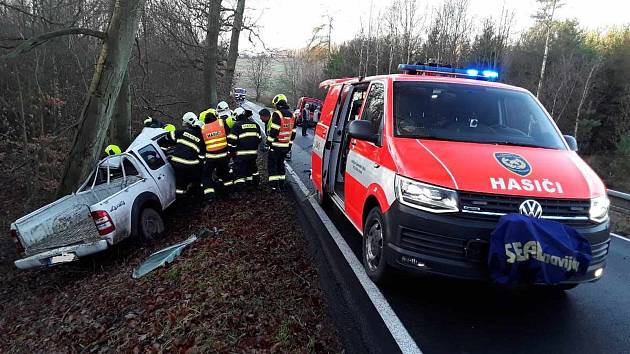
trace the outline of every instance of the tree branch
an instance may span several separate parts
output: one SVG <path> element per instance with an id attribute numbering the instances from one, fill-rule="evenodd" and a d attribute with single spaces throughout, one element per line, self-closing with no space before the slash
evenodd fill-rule
<path id="1" fill-rule="evenodd" d="M 0 61 L 9 59 L 13 59 L 20 55 L 28 52 L 54 38 L 66 35 L 84 35 L 96 37 L 102 39 L 106 39 L 106 33 L 85 28 L 68 28 L 46 33 L 26 40 L 16 47 L 15 50 L 10 53 L 0 57 Z"/>
<path id="2" fill-rule="evenodd" d="M 5 1 L 0 1 L 0 6 L 3 6 L 7 8 L 28 16 L 34 18 L 40 19 L 46 23 L 53 25 L 63 26 L 64 24 L 52 21 L 47 18 L 43 16 L 37 15 L 27 11 L 17 6 L 10 4 Z"/>

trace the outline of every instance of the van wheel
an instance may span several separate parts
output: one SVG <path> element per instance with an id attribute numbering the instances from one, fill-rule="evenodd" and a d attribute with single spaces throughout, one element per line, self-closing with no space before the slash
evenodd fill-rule
<path id="1" fill-rule="evenodd" d="M 366 272 L 373 282 L 377 284 L 381 284 L 385 283 L 391 272 L 391 268 L 385 260 L 384 251 L 387 239 L 385 223 L 379 208 L 375 207 L 369 213 L 364 224 L 363 239 L 363 264 Z"/>
<path id="2" fill-rule="evenodd" d="M 145 241 L 149 241 L 162 234 L 165 228 L 163 220 L 159 212 L 152 208 L 148 207 L 143 209 L 136 223 L 136 228 L 135 236 L 139 239 Z"/>

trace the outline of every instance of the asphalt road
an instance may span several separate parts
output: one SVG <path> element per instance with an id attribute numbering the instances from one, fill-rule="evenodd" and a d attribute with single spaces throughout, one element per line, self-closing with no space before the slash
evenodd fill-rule
<path id="1" fill-rule="evenodd" d="M 630 242 L 617 238 L 613 238 L 608 259 L 608 265 L 601 280 L 595 283 L 585 284 L 566 292 L 551 291 L 544 289 L 509 290 L 484 283 L 453 280 L 439 277 L 398 274 L 393 283 L 380 289 L 398 317 L 424 353 L 630 353 Z M 303 137 L 298 133 L 292 152 L 291 166 L 309 190 L 313 190 L 309 175 L 313 131 L 309 129 L 309 136 Z M 359 235 L 349 223 L 335 209 L 325 210 L 357 257 L 361 257 L 361 240 Z"/>

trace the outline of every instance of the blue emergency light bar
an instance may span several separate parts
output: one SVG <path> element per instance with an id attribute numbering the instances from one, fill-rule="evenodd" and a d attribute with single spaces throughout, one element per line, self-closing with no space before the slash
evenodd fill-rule
<path id="1" fill-rule="evenodd" d="M 406 74 L 423 74 L 427 73 L 444 74 L 447 76 L 463 77 L 481 80 L 493 81 L 498 79 L 499 73 L 493 70 L 480 70 L 472 68 L 467 69 L 446 67 L 444 66 L 438 66 L 419 64 L 399 64 L 398 69 Z"/>

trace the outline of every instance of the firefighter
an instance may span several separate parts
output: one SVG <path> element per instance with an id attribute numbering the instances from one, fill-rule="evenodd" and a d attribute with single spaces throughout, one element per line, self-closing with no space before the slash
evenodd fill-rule
<path id="1" fill-rule="evenodd" d="M 266 142 L 266 137 L 269 133 L 269 129 L 271 122 L 271 113 L 267 108 L 263 108 L 258 112 L 260 119 L 263 124 L 263 127 L 265 139 Z M 260 150 L 264 152 L 268 150 L 267 144 L 262 142 L 261 142 L 260 146 Z"/>
<path id="2" fill-rule="evenodd" d="M 301 130 L 302 136 L 307 136 L 308 122 L 310 104 L 307 103 L 302 111 L 301 116 L 302 129 Z"/>
<path id="3" fill-rule="evenodd" d="M 192 112 L 186 112 L 182 118 L 183 124 L 181 129 L 169 132 L 166 139 L 175 143 L 174 152 L 168 157 L 175 171 L 176 183 L 176 193 L 178 197 L 187 194 L 190 184 L 198 183 L 200 173 L 201 165 L 205 157 L 204 153 L 205 147 L 201 133 L 200 124 L 196 115 Z"/>
<path id="4" fill-rule="evenodd" d="M 205 202 L 211 202 L 216 197 L 216 188 L 226 188 L 233 182 L 229 175 L 229 167 L 228 146 L 227 137 L 230 131 L 223 119 L 219 118 L 215 109 L 210 108 L 202 113 L 205 123 L 202 129 L 202 134 L 205 146 L 205 160 L 202 173 L 202 188 Z M 214 179 L 214 173 L 215 169 L 217 173 L 217 180 Z"/>
<path id="5" fill-rule="evenodd" d="M 217 106 L 216 110 L 219 117 L 220 119 L 221 117 L 230 129 L 233 127 L 234 123 L 234 118 L 232 112 L 229 107 L 229 106 L 226 101 L 222 101 L 217 104 Z"/>
<path id="6" fill-rule="evenodd" d="M 258 150 L 262 135 L 260 126 L 251 118 L 253 114 L 252 111 L 243 109 L 242 107 L 237 107 L 234 112 L 236 119 L 233 128 L 228 136 L 229 148 L 234 158 L 234 188 L 236 192 L 242 192 L 245 187 L 255 186 L 259 184 L 259 176 L 256 163 Z"/>
<path id="7" fill-rule="evenodd" d="M 105 153 L 107 156 L 111 156 L 120 154 L 122 153 L 121 149 L 118 145 L 110 144 L 105 149 Z"/>
<path id="8" fill-rule="evenodd" d="M 272 115 L 271 121 L 267 138 L 267 143 L 270 148 L 268 156 L 268 167 L 269 181 L 273 190 L 280 190 L 284 189 L 284 183 L 286 179 L 284 162 L 285 158 L 290 150 L 296 135 L 295 119 L 287 102 L 286 96 L 282 94 L 278 94 L 272 99 L 272 104 L 276 109 Z"/>

